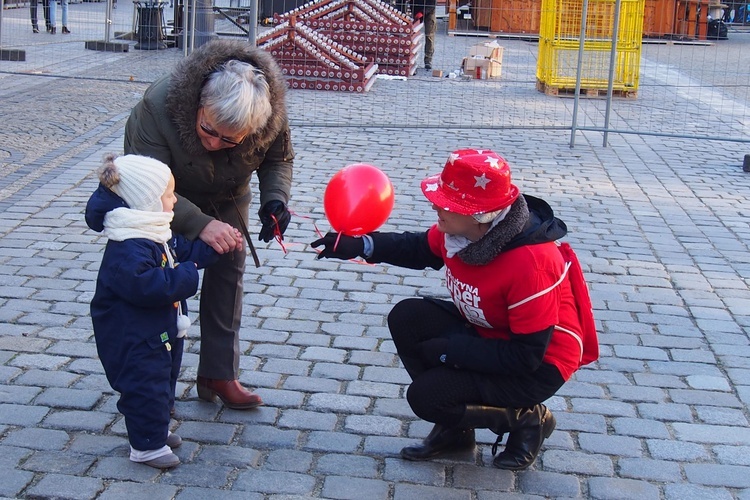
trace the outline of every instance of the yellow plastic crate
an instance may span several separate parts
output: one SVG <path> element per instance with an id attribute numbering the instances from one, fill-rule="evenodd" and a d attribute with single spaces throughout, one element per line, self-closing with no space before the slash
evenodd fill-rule
<path id="1" fill-rule="evenodd" d="M 537 72 L 537 87 L 546 93 L 556 95 L 568 95 L 575 90 L 583 4 L 583 0 L 542 0 L 542 4 Z M 608 86 L 610 55 L 612 45 L 615 8 L 615 0 L 589 0 L 588 4 L 581 76 L 581 88 L 584 95 L 602 95 Z M 618 96 L 635 97 L 637 93 L 642 42 L 645 0 L 620 0 L 621 7 L 617 40 L 613 89 Z"/>

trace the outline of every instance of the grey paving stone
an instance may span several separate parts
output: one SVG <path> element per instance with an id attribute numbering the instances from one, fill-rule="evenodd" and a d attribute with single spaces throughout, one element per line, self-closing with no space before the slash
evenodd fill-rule
<path id="1" fill-rule="evenodd" d="M 358 396 L 354 396 L 335 394 L 317 393 L 310 396 L 307 403 L 308 407 L 313 410 L 318 410 L 349 413 L 365 413 L 366 409 L 370 406 L 371 402 L 370 398 Z"/>
<path id="2" fill-rule="evenodd" d="M 647 500 L 651 499 L 656 500 L 660 498 L 660 493 L 658 487 L 647 482 L 627 479 L 600 477 L 588 478 L 588 491 L 591 498 L 610 500 Z"/>
<path id="3" fill-rule="evenodd" d="M 272 450 L 266 458 L 262 468 L 266 470 L 270 470 L 294 472 L 306 473 L 310 470 L 313 459 L 313 454 L 311 453 L 294 450 Z"/>
<path id="4" fill-rule="evenodd" d="M 83 476 L 97 458 L 89 455 L 78 454 L 60 451 L 55 451 L 45 450 L 43 451 L 37 451 L 24 462 L 23 469 L 47 474 L 51 473 L 76 476 Z"/>
<path id="5" fill-rule="evenodd" d="M 177 492 L 177 488 L 173 486 L 164 484 L 142 484 L 130 482 L 116 482 L 108 485 L 107 488 L 96 498 L 107 500 L 130 500 L 134 498 L 147 498 L 155 500 L 169 500 L 174 498 Z"/>
<path id="6" fill-rule="evenodd" d="M 636 411 L 634 405 L 627 403 L 618 401 L 594 399 L 571 398 L 572 409 L 576 412 L 583 413 L 590 413 L 601 414 L 607 416 L 617 416 L 632 417 L 636 416 Z"/>
<path id="7" fill-rule="evenodd" d="M 118 451 L 117 456 L 107 456 L 100 459 L 89 473 L 90 476 L 96 477 L 108 480 L 113 479 L 128 481 L 133 481 L 143 483 L 153 482 L 159 474 L 158 470 L 141 463 L 136 463 L 129 460 L 130 449 L 128 447 Z"/>
<path id="8" fill-rule="evenodd" d="M 397 436 L 401 434 L 402 422 L 398 419 L 390 417 L 370 415 L 349 415 L 345 421 L 345 429 L 352 432 L 367 435 L 384 435 Z"/>
<path id="9" fill-rule="evenodd" d="M 102 396 L 100 392 L 89 390 L 71 389 L 60 387 L 53 387 L 45 390 L 37 397 L 35 403 L 39 405 L 55 407 L 56 408 L 69 408 L 85 410 L 90 410 L 99 402 Z"/>
<path id="10" fill-rule="evenodd" d="M 9 403 L 23 405 L 30 403 L 42 390 L 40 387 L 28 387 L 13 385 L 0 385 L 0 393 L 3 397 L 3 403 Z"/>
<path id="11" fill-rule="evenodd" d="M 212 422 L 182 422 L 177 428 L 172 430 L 185 440 L 214 444 L 228 444 L 232 442 L 239 430 L 238 426 L 229 424 Z"/>
<path id="12" fill-rule="evenodd" d="M 304 449 L 309 449 L 315 451 L 319 451 L 337 453 L 353 453 L 359 450 L 362 441 L 361 437 L 349 433 L 337 432 L 313 431 L 308 434 Z"/>
<path id="13" fill-rule="evenodd" d="M 222 465 L 237 468 L 257 467 L 262 454 L 258 451 L 247 447 L 232 445 L 202 445 L 198 455 L 195 460 L 196 463 L 200 463 Z"/>
<path id="14" fill-rule="evenodd" d="M 315 468 L 316 471 L 325 475 L 337 475 L 351 477 L 357 477 L 374 478 L 378 477 L 378 462 L 374 459 L 370 457 L 364 456 L 327 453 L 321 456 L 317 461 Z"/>
<path id="15" fill-rule="evenodd" d="M 276 448 L 295 448 L 299 445 L 300 432 L 296 430 L 281 430 L 270 426 L 262 425 L 246 425 L 238 440 L 242 445 L 257 449 Z"/>
<path id="16" fill-rule="evenodd" d="M 230 485 L 230 475 L 233 474 L 234 468 L 225 466 L 215 465 L 208 467 L 203 464 L 182 463 L 178 466 L 170 470 L 170 473 L 161 478 L 161 482 L 181 486 L 187 486 L 204 487 L 216 489 L 224 489 Z"/>
<path id="17" fill-rule="evenodd" d="M 49 408 L 41 406 L 28 406 L 0 403 L 0 423 L 14 425 L 34 425 L 39 423 L 49 412 Z"/>
<path id="18" fill-rule="evenodd" d="M 312 376 L 308 377 L 294 376 L 288 376 L 283 384 L 283 388 L 292 391 L 315 392 L 322 392 L 335 394 L 341 392 L 342 381 L 321 378 Z"/>
<path id="19" fill-rule="evenodd" d="M 696 485 L 686 484 L 668 484 L 664 486 L 664 497 L 668 500 L 728 500 L 734 497 L 728 490 L 721 488 L 710 488 Z"/>
<path id="20" fill-rule="evenodd" d="M 292 391 L 277 389 L 263 388 L 259 388 L 255 391 L 262 397 L 264 404 L 279 407 L 289 407 L 296 408 L 302 406 L 304 399 L 304 393 L 297 391 Z"/>
<path id="21" fill-rule="evenodd" d="M 29 427 L 14 430 L 9 432 L 2 441 L 3 445 L 8 446 L 15 446 L 40 450 L 52 451 L 53 450 L 62 450 L 66 446 L 70 439 L 68 433 L 64 431 L 36 428 Z"/>
<path id="22" fill-rule="evenodd" d="M 311 375 L 315 377 L 343 380 L 357 380 L 360 376 L 360 367 L 351 365 L 319 362 L 315 364 L 312 370 Z"/>
<path id="23" fill-rule="evenodd" d="M 87 477 L 79 477 L 67 475 L 55 474 L 47 474 L 39 482 L 29 488 L 27 494 L 40 497 L 65 498 L 79 500 L 95 498 L 104 489 L 105 485 L 100 479 Z"/>
<path id="24" fill-rule="evenodd" d="M 297 473 L 262 470 L 248 470 L 240 473 L 232 486 L 232 490 L 260 492 L 270 494 L 287 494 L 309 496 L 315 488 L 316 482 L 315 478 L 311 476 Z"/>
<path id="25" fill-rule="evenodd" d="M 336 414 L 332 413 L 323 413 L 292 409 L 283 411 L 277 425 L 281 427 L 285 427 L 304 430 L 312 430 L 333 431 L 336 426 L 338 418 Z"/>
<path id="26" fill-rule="evenodd" d="M 83 411 L 74 410 L 70 411 L 57 411 L 47 416 L 44 420 L 44 425 L 48 427 L 68 430 L 73 431 L 88 431 L 101 433 L 104 429 L 114 421 L 114 415 L 106 413 L 94 411 Z"/>
<path id="27" fill-rule="evenodd" d="M 34 478 L 34 474 L 31 472 L 24 471 L 11 468 L 12 469 L 4 471 L 4 476 L 3 481 L 0 481 L 0 495 L 7 498 L 18 498 L 21 492 L 30 485 Z"/>
<path id="28" fill-rule="evenodd" d="M 387 500 L 389 497 L 389 492 L 390 488 L 388 483 L 380 480 L 364 478 L 357 478 L 337 476 L 329 476 L 324 479 L 322 494 L 325 498 L 340 499 L 365 498 L 372 499 L 382 499 Z"/>
<path id="29" fill-rule="evenodd" d="M 612 425 L 616 433 L 630 436 L 647 438 L 666 439 L 670 438 L 669 431 L 663 423 L 652 420 L 648 420 L 622 417 L 613 419 Z"/>
<path id="30" fill-rule="evenodd" d="M 750 429 L 731 426 L 718 426 L 698 424 L 690 424 L 677 422 L 672 425 L 677 439 L 691 442 L 704 443 L 724 444 L 745 445 L 750 444 Z"/>
<path id="31" fill-rule="evenodd" d="M 444 486 L 446 482 L 446 469 L 445 465 L 438 462 L 431 461 L 423 462 L 412 462 L 406 461 L 400 458 L 386 458 L 383 479 L 397 483 L 404 482 L 437 486 Z M 457 487 L 461 487 L 459 484 L 453 484 Z"/>
<path id="32" fill-rule="evenodd" d="M 640 440 L 632 437 L 622 436 L 616 436 L 599 434 L 579 433 L 578 438 L 579 445 L 583 451 L 589 451 L 593 453 L 612 455 L 622 457 L 639 457 L 643 456 L 643 448 Z"/>
<path id="33" fill-rule="evenodd" d="M 400 396 L 403 386 L 394 384 L 389 384 L 357 380 L 353 380 L 347 384 L 346 393 L 352 395 L 359 395 L 375 397 L 396 398 Z"/>
<path id="34" fill-rule="evenodd" d="M 472 496 L 471 490 L 449 489 L 423 485 L 396 484 L 394 488 L 393 500 L 422 500 L 426 498 L 433 500 L 470 500 Z"/>
<path id="35" fill-rule="evenodd" d="M 262 493 L 255 493 L 244 491 L 237 491 L 219 490 L 206 488 L 184 487 L 175 498 L 179 500 L 263 500 L 264 496 Z"/>
<path id="36" fill-rule="evenodd" d="M 518 475 L 520 490 L 529 495 L 535 494 L 547 498 L 577 498 L 581 497 L 581 486 L 579 478 L 572 475 L 554 473 L 543 471 L 535 471 L 531 470 Z M 507 489 L 501 486 L 501 489 Z"/>
<path id="37" fill-rule="evenodd" d="M 599 454 L 590 454 L 572 451 L 554 450 L 545 450 L 543 457 L 544 469 L 557 472 L 568 473 L 575 473 L 600 476 L 614 476 L 614 466 L 611 458 L 607 456 Z"/>
<path id="38" fill-rule="evenodd" d="M 682 442 L 671 440 L 667 440 L 647 439 L 646 444 L 651 456 L 656 459 L 663 460 L 670 460 L 690 462 L 695 461 L 701 461 L 709 459 L 710 455 L 705 446 L 699 444 Z"/>
<path id="39" fill-rule="evenodd" d="M 34 369 L 26 371 L 14 380 L 14 384 L 42 387 L 68 387 L 80 377 L 80 375 L 63 371 L 51 371 Z"/>
<path id="40" fill-rule="evenodd" d="M 621 476 L 652 481 L 669 482 L 674 482 L 682 479 L 680 465 L 674 462 L 642 458 L 632 458 L 622 457 L 618 462 Z"/>
<path id="41" fill-rule="evenodd" d="M 688 422 L 693 422 L 693 415 L 690 406 L 685 404 L 663 403 L 642 403 L 637 405 L 638 411 L 643 418 L 655 420 L 661 420 L 669 422 L 679 421 Z"/>
<path id="42" fill-rule="evenodd" d="M 749 422 L 741 410 L 731 408 L 709 407 L 697 406 L 695 409 L 699 419 L 708 424 L 723 425 L 734 425 L 742 427 L 747 427 Z"/>
<path id="43" fill-rule="evenodd" d="M 685 475 L 690 483 L 709 486 L 715 486 L 731 488 L 750 488 L 750 467 L 731 465 L 709 464 L 684 464 Z"/>

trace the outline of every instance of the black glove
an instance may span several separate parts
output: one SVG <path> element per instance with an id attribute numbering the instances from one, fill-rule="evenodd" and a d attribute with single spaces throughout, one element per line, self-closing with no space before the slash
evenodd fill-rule
<path id="1" fill-rule="evenodd" d="M 352 259 L 363 255 L 364 247 L 363 238 L 344 235 L 343 234 L 339 237 L 338 233 L 332 232 L 328 232 L 325 236 L 311 243 L 313 249 L 324 244 L 324 249 L 318 254 L 317 259 L 326 258 L 336 258 L 344 260 Z M 335 244 L 338 237 L 338 245 Z M 334 252 L 334 246 L 336 247 Z"/>
<path id="2" fill-rule="evenodd" d="M 419 356 L 424 362 L 430 366 L 438 366 L 445 363 L 449 341 L 445 338 L 440 338 L 438 337 L 416 344 L 415 348 Z"/>
<path id="3" fill-rule="evenodd" d="M 272 200 L 265 204 L 258 212 L 262 226 L 261 230 L 258 237 L 259 241 L 268 242 L 274 238 L 274 229 L 276 225 L 271 215 L 275 217 L 278 224 L 278 228 L 281 235 L 283 235 L 291 219 L 291 215 L 286 206 L 283 202 L 276 200 Z"/>

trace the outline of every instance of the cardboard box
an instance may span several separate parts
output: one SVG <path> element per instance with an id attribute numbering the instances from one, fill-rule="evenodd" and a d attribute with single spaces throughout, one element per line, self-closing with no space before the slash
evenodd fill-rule
<path id="1" fill-rule="evenodd" d="M 443 70 L 435 69 L 433 70 L 432 71 L 432 76 L 435 77 L 442 78 L 443 76 Z"/>
<path id="2" fill-rule="evenodd" d="M 501 76 L 502 63 L 498 60 L 480 57 L 470 56 L 464 58 L 462 65 L 465 74 L 475 79 L 477 68 L 480 68 L 481 74 L 481 78 L 500 78 Z"/>
<path id="3" fill-rule="evenodd" d="M 498 44 L 496 40 L 491 41 L 493 42 L 488 42 L 477 44 L 471 47 L 469 51 L 469 56 L 477 56 L 496 60 L 501 62 L 503 55 L 503 47 Z"/>

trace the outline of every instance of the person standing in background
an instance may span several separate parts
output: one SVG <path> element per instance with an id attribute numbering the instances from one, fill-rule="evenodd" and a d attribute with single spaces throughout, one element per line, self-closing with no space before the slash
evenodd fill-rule
<path id="1" fill-rule="evenodd" d="M 424 53 L 424 61 L 425 69 L 429 70 L 432 69 L 432 62 L 433 58 L 436 33 L 436 0 L 412 0 L 412 16 L 415 20 L 419 20 L 423 23 L 425 40 Z"/>
<path id="2" fill-rule="evenodd" d="M 56 34 L 56 0 L 44 0 L 49 2 L 49 18 L 48 16 L 49 23 L 46 30 L 51 34 Z M 59 0 L 62 13 L 62 34 L 69 34 L 72 32 L 67 28 L 68 18 L 68 12 L 69 0 Z"/>

